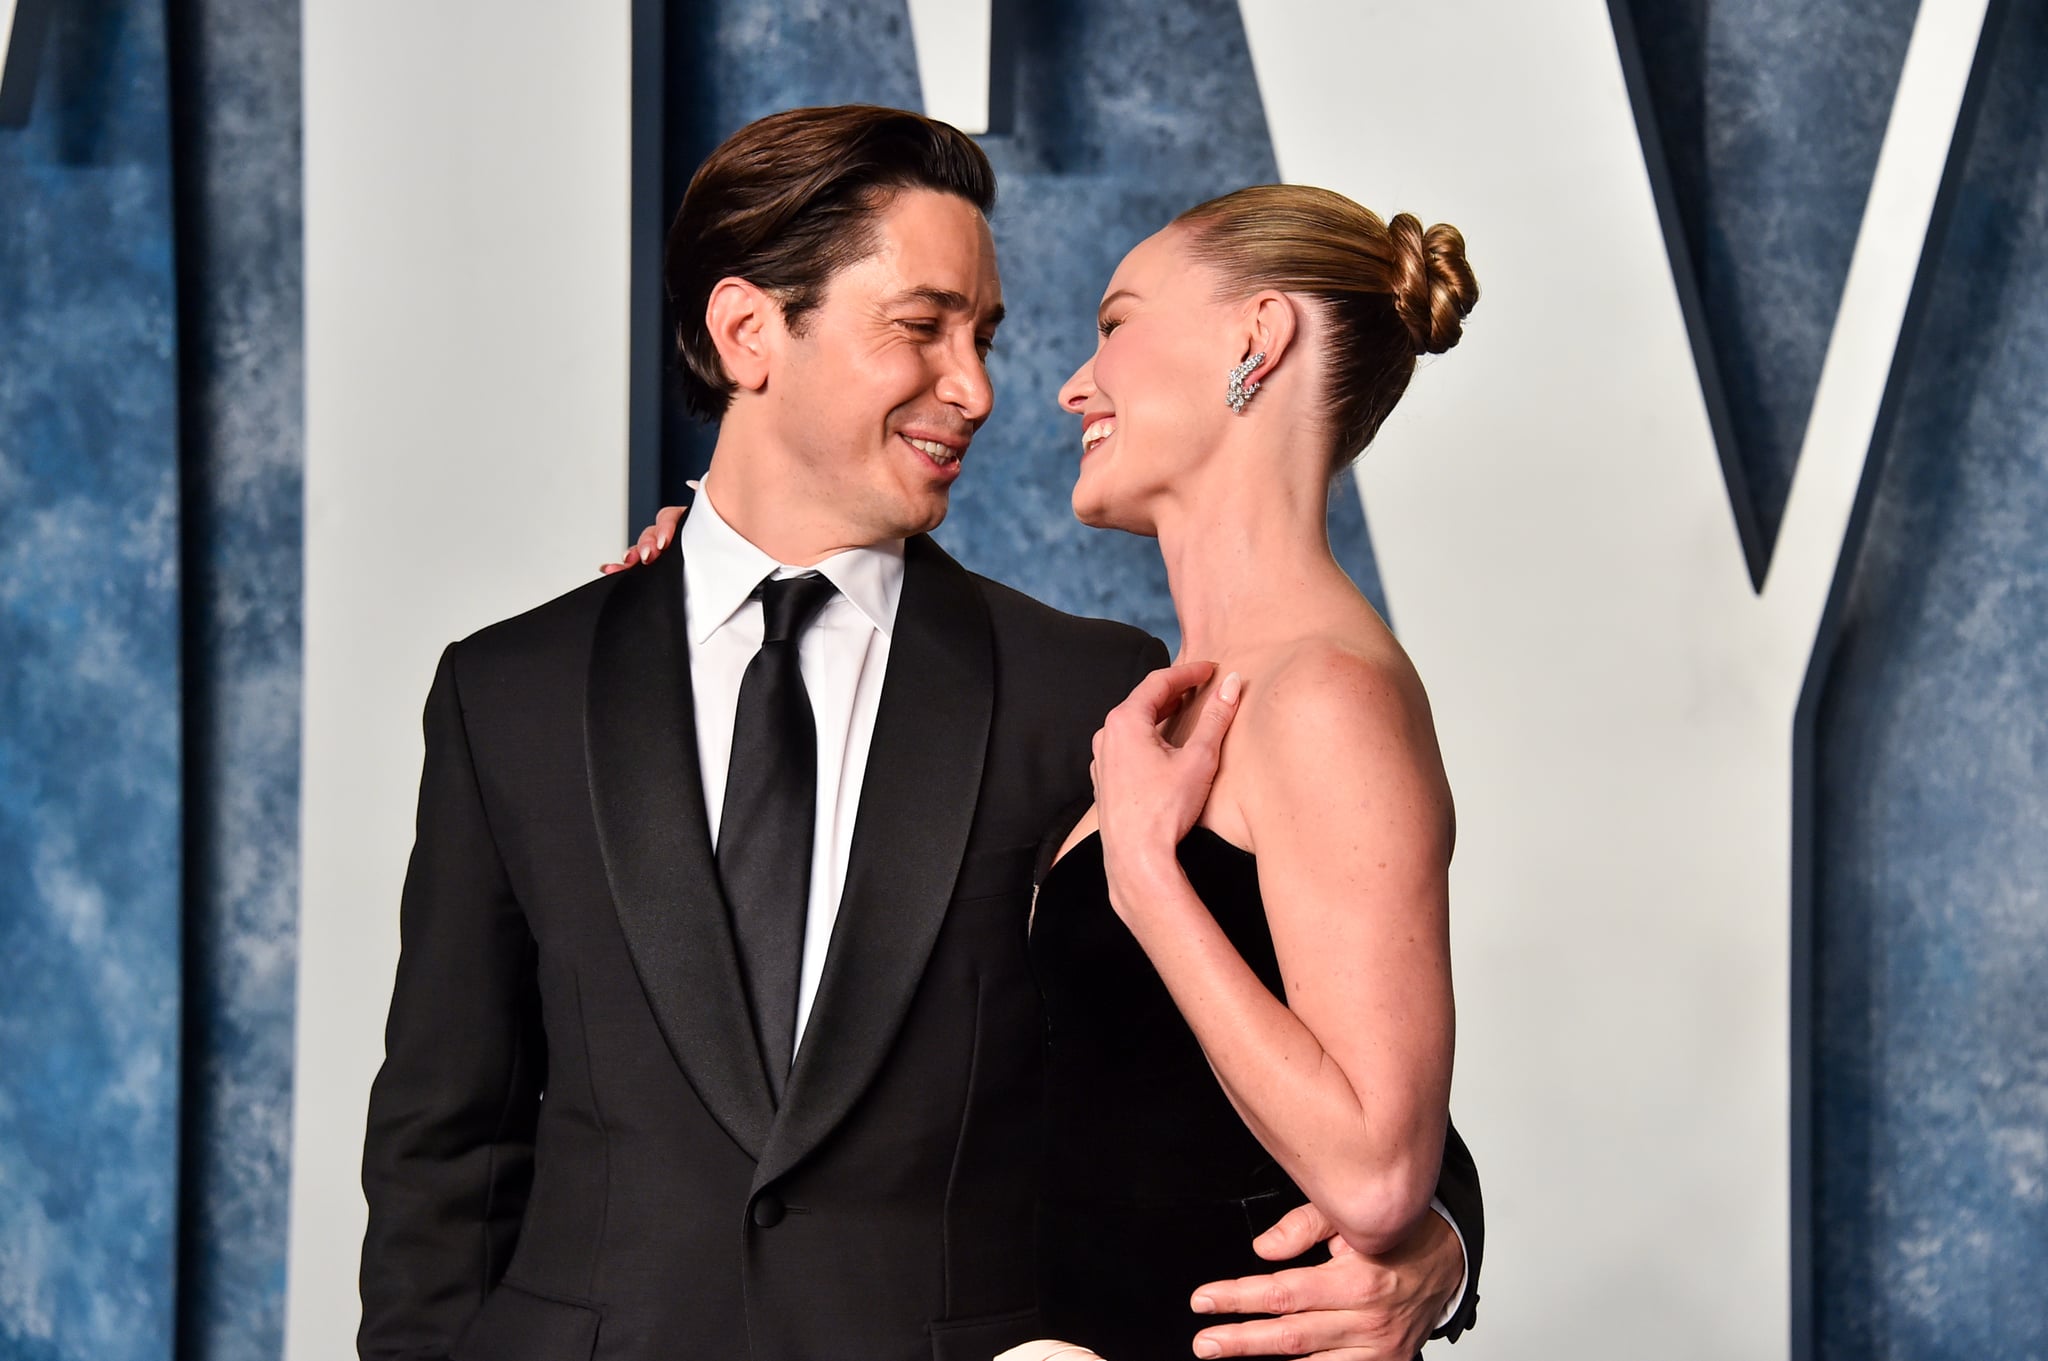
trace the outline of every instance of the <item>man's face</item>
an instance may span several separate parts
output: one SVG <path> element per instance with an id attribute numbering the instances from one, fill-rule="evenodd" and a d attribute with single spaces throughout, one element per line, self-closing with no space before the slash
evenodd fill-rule
<path id="1" fill-rule="evenodd" d="M 900 191 L 876 220 L 876 251 L 832 277 L 820 303 L 783 334 L 766 387 L 778 439 L 792 455 L 808 502 L 828 508 L 850 547 L 927 531 L 941 523 L 972 437 L 991 411 L 993 394 L 984 363 L 1003 310 L 992 235 L 980 211 L 962 198 L 926 189 Z"/>

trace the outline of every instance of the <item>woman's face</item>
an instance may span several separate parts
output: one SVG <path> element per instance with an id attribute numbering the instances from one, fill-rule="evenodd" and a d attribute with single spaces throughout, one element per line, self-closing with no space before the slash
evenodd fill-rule
<path id="1" fill-rule="evenodd" d="M 1058 397 L 1063 408 L 1080 416 L 1080 467 L 1071 502 L 1077 518 L 1089 525 L 1155 535 L 1157 499 L 1184 484 L 1208 456 L 1231 413 L 1224 400 L 1229 369 L 1241 358 L 1242 338 L 1232 341 L 1235 309 L 1215 301 L 1215 277 L 1186 252 L 1181 231 L 1170 227 L 1139 244 L 1123 260 L 1108 285 L 1098 313 L 1099 342 L 1095 354 L 1064 385 Z"/>

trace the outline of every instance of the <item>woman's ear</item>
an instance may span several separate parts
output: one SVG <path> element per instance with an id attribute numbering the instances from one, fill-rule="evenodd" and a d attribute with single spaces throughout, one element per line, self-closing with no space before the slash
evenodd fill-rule
<path id="1" fill-rule="evenodd" d="M 706 305 L 706 327 L 728 376 L 740 390 L 759 392 L 766 386 L 775 337 L 781 321 L 780 307 L 773 298 L 751 282 L 735 277 L 726 277 L 714 285 Z"/>
<path id="2" fill-rule="evenodd" d="M 1244 380 L 1247 384 L 1264 382 L 1282 365 L 1299 331 L 1301 320 L 1297 303 L 1282 291 L 1267 289 L 1253 296 L 1245 305 L 1245 357 L 1260 353 L 1266 357 Z"/>

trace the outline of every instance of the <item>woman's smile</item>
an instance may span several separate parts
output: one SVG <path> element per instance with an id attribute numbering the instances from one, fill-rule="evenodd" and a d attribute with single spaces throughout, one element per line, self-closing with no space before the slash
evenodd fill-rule
<path id="1" fill-rule="evenodd" d="M 1109 438 L 1115 434 L 1117 428 L 1116 417 L 1106 414 L 1088 418 L 1084 423 L 1081 438 L 1084 458 Z"/>

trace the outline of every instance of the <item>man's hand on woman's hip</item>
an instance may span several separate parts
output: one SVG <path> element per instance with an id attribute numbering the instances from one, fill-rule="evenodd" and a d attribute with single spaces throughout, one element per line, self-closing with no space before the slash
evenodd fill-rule
<path id="1" fill-rule="evenodd" d="M 1328 1263 L 1202 1285 L 1190 1304 L 1197 1313 L 1266 1314 L 1275 1316 L 1206 1329 L 1195 1338 L 1196 1357 L 1305 1356 L 1314 1361 L 1409 1361 L 1436 1327 L 1465 1277 L 1464 1251 L 1449 1221 L 1433 1211 L 1423 1215 L 1403 1243 L 1388 1253 L 1370 1256 L 1353 1251 L 1316 1207 L 1303 1204 L 1254 1241 L 1255 1250 L 1267 1260 L 1287 1260 L 1326 1240 L 1333 1255 Z"/>

